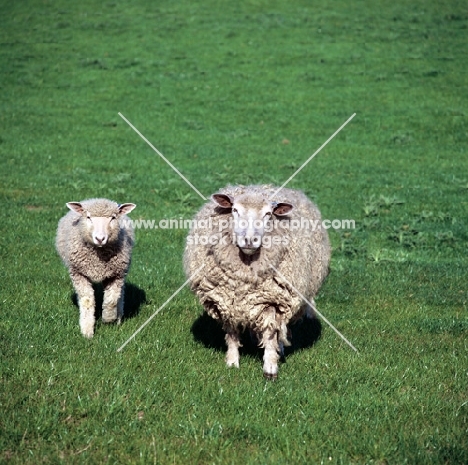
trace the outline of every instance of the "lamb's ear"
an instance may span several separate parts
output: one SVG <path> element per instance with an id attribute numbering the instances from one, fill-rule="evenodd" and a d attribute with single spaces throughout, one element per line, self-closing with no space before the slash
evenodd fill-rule
<path id="1" fill-rule="evenodd" d="M 219 207 L 227 209 L 228 208 L 232 208 L 234 201 L 233 197 L 229 195 L 223 194 L 213 194 L 211 197 L 212 199 Z"/>
<path id="2" fill-rule="evenodd" d="M 125 203 L 119 205 L 119 214 L 127 214 L 131 212 L 135 207 L 136 209 L 136 205 L 132 203 Z"/>
<path id="3" fill-rule="evenodd" d="M 273 214 L 277 216 L 283 216 L 288 215 L 294 208 L 293 204 L 282 202 L 277 203 L 275 202 L 273 206 Z"/>
<path id="4" fill-rule="evenodd" d="M 81 203 L 77 202 L 68 202 L 66 205 L 69 209 L 76 212 L 80 214 L 82 214 L 84 213 L 84 209 Z"/>

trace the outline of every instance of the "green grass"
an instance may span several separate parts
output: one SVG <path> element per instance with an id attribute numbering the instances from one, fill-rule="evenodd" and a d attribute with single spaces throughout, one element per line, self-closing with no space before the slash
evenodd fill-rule
<path id="1" fill-rule="evenodd" d="M 0 246 L 0 370 L 0 463 L 316 464 L 460 464 L 468 462 L 467 334 L 468 66 L 466 51 L 468 16 L 465 2 L 277 1 L 84 2 L 46 1 L 0 2 L 0 192 L 2 203 Z M 120 111 L 207 196 L 228 183 L 282 183 L 355 111 L 358 116 L 289 183 L 314 198 L 326 218 L 355 219 L 356 230 L 330 232 L 333 247 L 332 272 L 317 301 L 319 308 L 360 351 L 357 356 L 324 324 L 309 329 L 319 333 L 313 347 L 296 347 L 281 366 L 277 383 L 263 381 L 259 354 L 249 348 L 241 359 L 241 370 L 226 370 L 220 334 L 203 316 L 195 297 L 185 288 L 121 353 L 116 351 L 184 281 L 181 260 L 186 232 L 181 230 L 139 230 L 128 285 L 127 312 L 131 314 L 120 327 L 98 324 L 94 340 L 81 337 L 70 280 L 54 249 L 55 228 L 67 201 L 102 196 L 139 205 L 131 216 L 136 219 L 190 218 L 203 202 L 117 115 Z"/>

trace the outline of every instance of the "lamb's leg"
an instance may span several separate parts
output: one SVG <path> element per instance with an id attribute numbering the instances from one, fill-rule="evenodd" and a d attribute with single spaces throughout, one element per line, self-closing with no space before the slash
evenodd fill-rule
<path id="1" fill-rule="evenodd" d="M 102 321 L 105 323 L 112 323 L 116 321 L 116 319 L 119 324 L 123 315 L 124 291 L 124 278 L 113 278 L 115 279 L 110 279 L 103 282 L 104 290 L 104 294 L 102 314 Z"/>
<path id="2" fill-rule="evenodd" d="M 80 313 L 80 318 L 79 320 L 81 332 L 86 338 L 92 338 L 94 334 L 95 314 L 95 301 L 94 290 L 91 282 L 85 277 L 79 274 L 70 273 L 70 276 L 77 295 Z"/>
<path id="3" fill-rule="evenodd" d="M 227 346 L 226 363 L 228 367 L 235 367 L 239 368 L 239 348 L 241 345 L 238 331 L 233 329 L 229 329 L 226 334 L 225 339 Z"/>
<path id="4" fill-rule="evenodd" d="M 276 379 L 278 375 L 278 364 L 281 348 L 278 341 L 278 330 L 274 323 L 276 320 L 276 313 L 274 307 L 270 307 L 265 311 L 269 313 L 267 318 L 272 323 L 267 325 L 264 331 L 261 344 L 264 349 L 264 359 L 263 370 L 265 378 L 272 380 Z"/>
<path id="5" fill-rule="evenodd" d="M 119 324 L 120 325 L 124 315 L 124 304 L 125 290 L 125 286 L 123 283 L 121 290 L 120 298 L 119 299 L 117 305 L 117 324 Z"/>

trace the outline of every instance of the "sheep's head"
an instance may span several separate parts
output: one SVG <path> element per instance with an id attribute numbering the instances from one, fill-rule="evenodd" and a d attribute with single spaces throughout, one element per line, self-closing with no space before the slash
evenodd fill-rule
<path id="1" fill-rule="evenodd" d="M 130 203 L 118 204 L 105 199 L 91 199 L 91 200 L 79 202 L 70 202 L 66 204 L 69 209 L 81 215 L 80 221 L 83 238 L 88 242 L 93 244 L 98 247 L 102 247 L 109 243 L 117 242 L 120 229 L 119 219 L 124 215 L 131 212 L 137 205 Z"/>
<path id="2" fill-rule="evenodd" d="M 281 217 L 289 214 L 294 208 L 292 204 L 284 202 L 275 202 L 266 199 L 261 195 L 247 193 L 234 197 L 221 193 L 212 195 L 212 200 L 221 208 L 231 210 L 233 222 L 233 231 L 237 245 L 245 255 L 252 255 L 259 251 L 262 244 L 264 235 L 268 225 L 273 216 Z"/>

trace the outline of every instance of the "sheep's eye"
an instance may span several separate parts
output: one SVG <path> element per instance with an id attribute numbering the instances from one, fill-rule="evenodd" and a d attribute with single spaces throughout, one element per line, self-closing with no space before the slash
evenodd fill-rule
<path id="1" fill-rule="evenodd" d="M 117 217 L 114 213 L 111 218 L 111 221 L 116 219 L 116 217 Z"/>
<path id="2" fill-rule="evenodd" d="M 88 212 L 87 214 L 87 219 L 90 220 L 91 220 L 91 216 Z"/>
<path id="3" fill-rule="evenodd" d="M 272 216 L 272 212 L 267 212 L 265 215 L 265 217 L 271 217 Z"/>
<path id="4" fill-rule="evenodd" d="M 236 208 L 232 208 L 232 213 L 238 213 L 238 210 Z"/>

